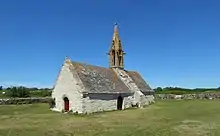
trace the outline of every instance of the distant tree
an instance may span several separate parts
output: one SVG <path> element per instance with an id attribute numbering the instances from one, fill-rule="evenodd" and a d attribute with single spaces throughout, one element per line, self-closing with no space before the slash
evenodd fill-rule
<path id="1" fill-rule="evenodd" d="M 30 97 L 30 89 L 29 89 L 25 87 L 20 86 L 20 87 L 17 88 L 18 96 L 19 97 L 21 98 Z"/>
<path id="2" fill-rule="evenodd" d="M 160 87 L 157 87 L 155 91 L 158 92 L 162 92 L 164 90 Z"/>
<path id="3" fill-rule="evenodd" d="M 3 86 L 0 86 L 0 91 L 3 90 Z"/>
<path id="4" fill-rule="evenodd" d="M 42 97 L 52 96 L 51 95 L 52 91 L 51 91 L 46 90 L 42 91 Z"/>
<path id="5" fill-rule="evenodd" d="M 28 88 L 20 86 L 21 87 L 15 87 L 7 88 L 6 95 L 8 97 L 14 97 L 12 98 L 19 97 L 21 98 L 30 97 L 30 92 Z"/>
<path id="6" fill-rule="evenodd" d="M 11 90 L 11 87 L 7 87 L 6 90 Z"/>
<path id="7" fill-rule="evenodd" d="M 17 97 L 18 97 L 17 91 L 16 87 L 10 87 L 12 88 L 9 87 L 5 89 L 8 90 L 6 92 L 6 96 L 9 97 L 14 97 L 12 98 Z"/>

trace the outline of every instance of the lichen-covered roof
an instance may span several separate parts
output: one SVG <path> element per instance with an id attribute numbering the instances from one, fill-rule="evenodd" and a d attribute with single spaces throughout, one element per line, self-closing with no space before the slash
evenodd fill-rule
<path id="1" fill-rule="evenodd" d="M 142 77 L 138 72 L 134 71 L 126 71 L 129 76 L 131 77 L 134 82 L 142 92 L 149 92 L 153 91 L 149 85 Z"/>
<path id="2" fill-rule="evenodd" d="M 72 64 L 79 77 L 83 83 L 88 93 L 132 93 L 133 91 L 128 88 L 123 82 L 116 74 L 111 68 L 105 68 L 103 67 L 86 64 L 71 61 Z M 130 71 L 126 71 L 129 76 L 131 77 L 134 82 L 142 92 L 148 92 L 153 90 L 150 87 L 141 76 L 138 72 Z"/>
<path id="3" fill-rule="evenodd" d="M 72 64 L 74 67 L 85 87 L 89 94 L 90 93 L 118 93 L 116 92 L 123 93 L 131 93 L 131 92 L 123 82 L 118 78 L 116 74 L 112 69 L 103 67 L 86 64 L 76 62 L 72 62 Z"/>

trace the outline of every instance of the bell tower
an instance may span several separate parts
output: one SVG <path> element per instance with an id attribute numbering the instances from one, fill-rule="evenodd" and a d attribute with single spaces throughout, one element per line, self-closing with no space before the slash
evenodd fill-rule
<path id="1" fill-rule="evenodd" d="M 124 69 L 124 57 L 125 53 L 122 48 L 121 40 L 120 40 L 118 32 L 118 29 L 117 22 L 114 27 L 113 39 L 112 40 L 111 47 L 108 53 L 109 57 L 109 67 L 112 68 L 117 68 Z"/>

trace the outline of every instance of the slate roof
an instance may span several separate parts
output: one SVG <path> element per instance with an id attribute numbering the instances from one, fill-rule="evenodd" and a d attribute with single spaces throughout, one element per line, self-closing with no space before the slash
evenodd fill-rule
<path id="1" fill-rule="evenodd" d="M 89 93 L 118 93 L 116 92 L 123 93 L 131 93 L 131 92 L 127 87 L 117 76 L 115 72 L 111 69 L 98 66 L 90 65 L 77 62 L 72 62 L 72 64 L 74 67 L 84 85 Z"/>
<path id="2" fill-rule="evenodd" d="M 152 92 L 153 90 L 149 85 L 142 77 L 138 72 L 134 71 L 126 71 L 127 73 L 132 79 L 138 87 L 142 92 Z"/>
<path id="3" fill-rule="evenodd" d="M 132 92 L 121 80 L 112 69 L 103 67 L 86 64 L 82 63 L 76 62 L 71 61 L 72 64 L 75 70 L 78 74 L 85 87 L 89 94 L 90 93 L 132 93 Z M 136 72 L 128 71 L 127 70 L 128 75 L 132 78 L 141 91 L 146 92 L 151 90 L 150 86 L 147 84 L 141 76 L 141 75 Z"/>

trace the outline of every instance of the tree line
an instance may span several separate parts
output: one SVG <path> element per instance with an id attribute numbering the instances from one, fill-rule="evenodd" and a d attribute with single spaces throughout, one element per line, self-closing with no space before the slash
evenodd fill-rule
<path id="1" fill-rule="evenodd" d="M 19 98 L 36 97 L 50 97 L 52 92 L 52 89 L 54 88 L 30 88 L 22 86 L 14 86 L 5 88 L 2 86 L 0 86 L 0 98 Z M 209 93 L 218 92 L 220 93 L 220 87 L 218 88 L 198 88 L 192 89 L 176 87 L 167 87 L 161 88 L 163 87 L 158 87 L 154 89 L 154 90 L 156 94 L 174 94 L 178 95 L 185 94 L 205 93 Z"/>
<path id="2" fill-rule="evenodd" d="M 185 94 L 190 94 L 205 93 L 212 93 L 219 92 L 220 94 L 220 87 L 216 88 L 200 88 L 190 89 L 186 88 L 174 87 L 169 87 L 161 88 L 163 87 L 158 87 L 154 89 L 155 93 L 158 94 L 174 94 L 178 95 Z"/>
<path id="3" fill-rule="evenodd" d="M 14 86 L 5 88 L 2 86 L 0 86 L 0 98 L 19 98 L 36 97 L 46 97 L 51 96 L 52 90 L 52 88 L 30 88 L 22 86 Z"/>

